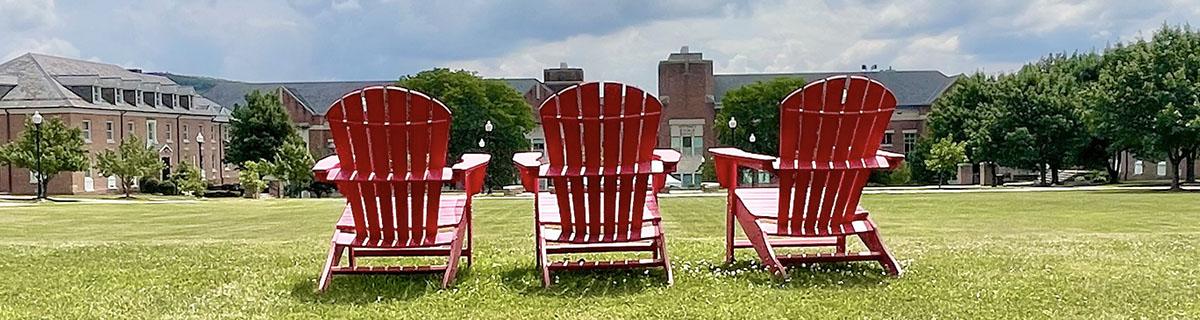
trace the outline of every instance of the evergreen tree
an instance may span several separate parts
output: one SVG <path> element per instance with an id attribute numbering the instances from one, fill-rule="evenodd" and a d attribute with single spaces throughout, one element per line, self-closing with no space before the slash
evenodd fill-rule
<path id="1" fill-rule="evenodd" d="M 271 161 L 289 138 L 298 135 L 277 95 L 269 93 L 265 94 L 256 90 L 245 96 L 246 105 L 235 105 L 232 115 L 230 124 L 229 141 L 226 145 L 226 162 L 241 164 L 247 161 Z"/>

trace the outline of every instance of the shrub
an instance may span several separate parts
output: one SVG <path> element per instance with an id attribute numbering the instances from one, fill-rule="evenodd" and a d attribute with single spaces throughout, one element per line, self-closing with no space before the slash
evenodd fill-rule
<path id="1" fill-rule="evenodd" d="M 180 193 L 186 194 L 190 194 L 194 196 L 200 197 L 204 196 L 207 186 L 205 182 L 200 175 L 199 169 L 195 166 L 188 163 L 180 163 L 178 170 L 171 175 L 171 180 Z"/>
<path id="2" fill-rule="evenodd" d="M 143 177 L 138 180 L 139 191 L 144 194 L 162 193 L 160 184 L 163 182 L 158 179 L 153 177 Z"/>
<path id="3" fill-rule="evenodd" d="M 165 195 L 179 195 L 180 193 L 177 187 L 174 182 L 169 180 L 161 182 L 158 186 L 158 193 Z"/>
<path id="4" fill-rule="evenodd" d="M 257 198 L 267 184 L 262 178 L 262 174 L 270 171 L 270 166 L 269 162 L 247 161 L 242 164 L 243 169 L 239 171 L 239 180 L 244 190 L 245 196 L 249 198 Z"/>

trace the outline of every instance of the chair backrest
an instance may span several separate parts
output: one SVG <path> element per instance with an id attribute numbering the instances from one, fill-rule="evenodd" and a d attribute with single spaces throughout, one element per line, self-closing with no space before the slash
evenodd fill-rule
<path id="1" fill-rule="evenodd" d="M 589 241 L 625 240 L 640 234 L 647 192 L 652 192 L 652 171 L 657 164 L 652 153 L 656 144 L 662 106 L 657 98 L 636 87 L 610 82 L 588 82 L 564 89 L 545 101 L 539 109 L 545 135 L 548 164 L 545 175 L 554 185 L 563 229 L 577 235 L 586 234 Z"/>
<path id="2" fill-rule="evenodd" d="M 836 76 L 811 83 L 787 96 L 780 104 L 779 191 L 778 233 L 800 235 L 827 232 L 848 221 L 849 216 L 855 213 L 863 188 L 871 172 L 877 150 L 897 103 L 893 93 L 877 81 L 857 76 Z"/>
<path id="3" fill-rule="evenodd" d="M 397 87 L 376 86 L 350 92 L 333 103 L 326 116 L 329 123 L 341 169 L 334 181 L 342 194 L 346 197 L 353 214 L 356 231 L 359 236 L 374 239 L 394 240 L 401 244 L 422 244 L 432 242 L 437 230 L 437 219 L 442 185 L 453 176 L 446 164 L 451 118 L 450 110 L 440 102 L 419 92 Z"/>

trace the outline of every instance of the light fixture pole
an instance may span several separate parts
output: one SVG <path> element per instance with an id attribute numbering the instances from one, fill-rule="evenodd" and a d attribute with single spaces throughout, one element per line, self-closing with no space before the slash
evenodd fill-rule
<path id="1" fill-rule="evenodd" d="M 489 135 L 494 129 L 493 123 L 489 120 L 487 120 L 484 126 L 485 133 L 485 137 Z M 478 143 L 478 145 L 483 153 L 488 153 L 485 148 L 486 146 L 485 139 L 481 138 Z M 491 185 L 487 183 L 486 179 L 484 180 L 486 193 L 490 195 L 492 193 L 492 189 Z"/>
<path id="2" fill-rule="evenodd" d="M 44 119 L 40 112 L 35 111 L 34 115 L 30 118 L 35 127 L 35 137 L 36 169 L 35 173 L 37 176 L 37 188 L 35 198 L 35 200 L 40 200 L 45 199 L 44 175 L 42 173 L 41 158 L 42 160 L 41 139 L 41 126 Z"/>
<path id="3" fill-rule="evenodd" d="M 203 148 L 204 138 L 202 133 L 198 133 L 195 139 L 197 143 L 198 147 L 198 163 L 200 174 L 202 179 L 206 179 L 205 169 L 203 165 Z"/>

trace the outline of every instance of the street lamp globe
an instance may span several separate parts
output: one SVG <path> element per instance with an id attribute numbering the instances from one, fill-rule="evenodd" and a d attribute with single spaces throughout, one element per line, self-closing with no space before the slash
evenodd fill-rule
<path id="1" fill-rule="evenodd" d="M 198 133 L 195 139 L 197 143 L 204 143 L 204 138 L 202 134 L 203 133 Z"/>
<path id="2" fill-rule="evenodd" d="M 492 132 L 494 128 L 494 127 L 491 121 L 489 120 L 485 123 L 484 130 L 485 128 L 485 132 Z"/>
<path id="3" fill-rule="evenodd" d="M 41 125 L 42 124 L 44 119 L 40 112 L 35 111 L 35 112 L 31 118 L 33 124 L 37 125 Z"/>
<path id="4" fill-rule="evenodd" d="M 752 133 L 749 137 L 748 141 L 752 143 L 756 142 L 756 136 Z"/>
<path id="5" fill-rule="evenodd" d="M 731 116 L 729 121 L 728 122 L 728 126 L 731 130 L 732 129 L 736 128 L 737 124 L 737 122 L 735 118 Z"/>

